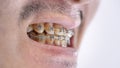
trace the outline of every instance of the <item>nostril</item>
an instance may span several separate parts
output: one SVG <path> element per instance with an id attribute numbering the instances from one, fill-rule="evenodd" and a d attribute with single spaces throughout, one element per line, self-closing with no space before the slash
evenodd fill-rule
<path id="1" fill-rule="evenodd" d="M 49 23 L 39 23 L 35 24 L 32 24 L 28 26 L 27 30 L 27 34 L 29 38 L 37 42 L 47 44 L 58 46 L 65 47 L 70 47 L 71 43 L 70 45 L 70 39 L 71 39 L 73 35 L 73 31 L 72 30 L 68 30 L 62 26 L 58 24 L 52 23 L 53 24 Z"/>

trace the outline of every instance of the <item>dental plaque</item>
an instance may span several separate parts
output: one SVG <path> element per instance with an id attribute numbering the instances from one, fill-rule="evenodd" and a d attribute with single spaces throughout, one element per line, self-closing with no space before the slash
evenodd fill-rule
<path id="1" fill-rule="evenodd" d="M 58 24 L 52 23 L 40 23 L 38 24 L 33 24 L 29 25 L 27 29 L 27 33 L 30 39 L 31 39 L 40 43 L 52 45 L 63 47 L 72 47 L 71 44 L 72 46 L 71 40 L 73 36 L 74 33 L 72 29 L 67 29 L 62 26 Z"/>

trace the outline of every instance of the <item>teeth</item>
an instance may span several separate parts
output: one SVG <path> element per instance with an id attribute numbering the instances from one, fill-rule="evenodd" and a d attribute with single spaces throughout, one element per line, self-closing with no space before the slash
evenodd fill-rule
<path id="1" fill-rule="evenodd" d="M 67 40 L 67 45 L 70 45 L 70 39 L 67 35 L 65 38 L 66 42 Z"/>
<path id="2" fill-rule="evenodd" d="M 67 47 L 67 41 L 65 40 L 61 40 L 61 46 L 63 47 Z"/>
<path id="3" fill-rule="evenodd" d="M 64 37 L 62 36 L 55 36 L 55 42 L 54 40 L 55 44 L 55 45 L 60 46 L 61 44 L 61 40 L 64 40 Z"/>
<path id="4" fill-rule="evenodd" d="M 55 24 L 54 26 L 55 30 L 54 28 L 55 32 L 55 34 L 58 35 L 65 35 L 66 31 L 62 26 Z"/>
<path id="5" fill-rule="evenodd" d="M 48 24 L 47 22 L 45 25 L 45 31 L 49 34 L 54 34 L 54 29 L 53 24 Z"/>
<path id="6" fill-rule="evenodd" d="M 31 32 L 33 30 L 32 25 L 29 25 L 27 29 L 27 32 Z"/>
<path id="7" fill-rule="evenodd" d="M 46 39 L 46 36 L 43 34 L 39 34 L 37 37 L 38 40 L 36 41 L 43 43 L 45 43 Z"/>
<path id="8" fill-rule="evenodd" d="M 44 29 L 44 24 L 40 23 L 42 24 L 34 24 L 33 27 L 34 30 L 39 33 L 43 33 Z"/>
<path id="9" fill-rule="evenodd" d="M 70 45 L 70 40 L 71 39 L 67 40 L 67 45 Z"/>
<path id="10" fill-rule="evenodd" d="M 58 40 L 64 40 L 66 38 L 63 36 L 55 36 L 55 39 Z"/>
<path id="11" fill-rule="evenodd" d="M 50 44 L 53 45 L 54 44 L 58 46 L 64 47 L 68 47 L 70 44 L 70 39 L 74 34 L 73 30 L 68 30 L 61 26 L 62 25 L 55 24 L 42 23 L 38 24 L 34 24 L 30 25 L 27 29 L 27 33 L 30 38 L 38 42 L 46 44 Z"/>
<path id="12" fill-rule="evenodd" d="M 55 45 L 60 46 L 61 44 L 60 40 L 56 40 L 54 41 Z"/>
<path id="13" fill-rule="evenodd" d="M 68 37 L 72 37 L 74 34 L 73 30 L 68 30 L 66 34 Z"/>
<path id="14" fill-rule="evenodd" d="M 53 44 L 54 42 L 54 35 L 47 35 L 46 40 L 47 43 L 49 44 Z"/>
<path id="15" fill-rule="evenodd" d="M 28 35 L 31 39 L 38 40 L 36 38 L 37 34 L 34 32 L 29 32 Z"/>

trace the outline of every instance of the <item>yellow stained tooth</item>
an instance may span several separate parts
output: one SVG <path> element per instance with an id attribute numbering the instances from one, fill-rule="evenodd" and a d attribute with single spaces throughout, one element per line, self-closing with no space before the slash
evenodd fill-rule
<path id="1" fill-rule="evenodd" d="M 53 44 L 54 42 L 54 35 L 47 35 L 46 42 L 48 44 Z"/>
<path id="2" fill-rule="evenodd" d="M 30 38 L 38 42 L 42 43 L 46 44 L 44 43 L 49 44 L 54 44 L 58 46 L 64 47 L 68 47 L 70 44 L 70 39 L 74 34 L 73 30 L 67 30 L 63 27 L 60 25 L 56 24 L 55 23 L 53 28 L 53 24 L 50 24 L 46 23 L 44 24 L 33 24 L 32 26 L 30 25 L 27 29 L 27 33 Z"/>
<path id="3" fill-rule="evenodd" d="M 58 40 L 64 40 L 66 38 L 63 36 L 55 36 L 55 39 Z"/>
<path id="4" fill-rule="evenodd" d="M 54 27 L 55 29 L 54 30 L 56 35 L 65 35 L 66 31 L 62 26 L 55 24 Z"/>
<path id="5" fill-rule="evenodd" d="M 63 47 L 67 47 L 67 41 L 65 40 L 61 40 L 61 46 Z"/>
<path id="6" fill-rule="evenodd" d="M 60 40 L 54 40 L 55 45 L 60 46 Z"/>
<path id="7" fill-rule="evenodd" d="M 65 38 L 66 42 L 67 40 L 67 45 L 70 45 L 70 39 L 67 35 Z"/>
<path id="8" fill-rule="evenodd" d="M 39 34 L 37 37 L 38 40 L 36 41 L 43 43 L 45 43 L 46 39 L 46 36 L 43 34 Z"/>
<path id="9" fill-rule="evenodd" d="M 27 32 L 31 32 L 33 29 L 32 25 L 29 25 L 27 28 Z"/>
<path id="10" fill-rule="evenodd" d="M 53 24 L 48 23 L 50 24 L 46 23 L 45 26 L 45 31 L 49 34 L 54 34 L 54 29 Z"/>
<path id="11" fill-rule="evenodd" d="M 30 38 L 34 40 L 36 40 L 37 33 L 36 35 L 36 33 L 32 31 L 33 32 L 29 32 L 27 33 Z"/>
<path id="12" fill-rule="evenodd" d="M 44 24 L 42 23 L 38 24 L 33 24 L 33 28 L 36 32 L 41 33 L 45 32 L 44 31 Z"/>

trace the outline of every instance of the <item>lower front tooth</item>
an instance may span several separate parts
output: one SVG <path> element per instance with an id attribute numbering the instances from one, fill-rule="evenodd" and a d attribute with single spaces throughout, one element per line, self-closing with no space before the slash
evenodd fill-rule
<path id="1" fill-rule="evenodd" d="M 54 40 L 55 45 L 60 46 L 60 40 Z"/>
<path id="2" fill-rule="evenodd" d="M 70 40 L 67 40 L 67 45 L 70 45 Z"/>
<path id="3" fill-rule="evenodd" d="M 67 40 L 67 45 L 70 45 L 70 39 L 67 35 L 65 38 L 66 42 Z"/>
<path id="4" fill-rule="evenodd" d="M 55 39 L 58 40 L 64 40 L 66 38 L 63 36 L 55 36 Z"/>
<path id="5" fill-rule="evenodd" d="M 62 40 L 61 43 L 62 48 L 63 47 L 67 47 L 67 41 L 66 40 Z"/>
<path id="6" fill-rule="evenodd" d="M 54 35 L 47 35 L 46 38 L 46 43 L 49 44 L 53 44 L 54 42 Z"/>
<path id="7" fill-rule="evenodd" d="M 43 43 L 45 43 L 46 39 L 46 36 L 43 34 L 39 34 L 37 37 L 38 40 L 36 41 Z"/>

